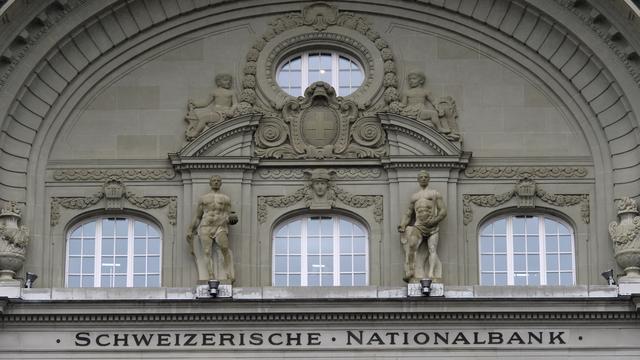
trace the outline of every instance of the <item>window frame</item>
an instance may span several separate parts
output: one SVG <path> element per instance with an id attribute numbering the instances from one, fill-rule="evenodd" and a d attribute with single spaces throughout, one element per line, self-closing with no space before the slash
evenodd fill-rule
<path id="1" fill-rule="evenodd" d="M 87 276 L 93 276 L 93 284 L 91 288 L 116 288 L 151 287 L 155 288 L 162 287 L 163 234 L 160 226 L 153 221 L 146 218 L 129 214 L 106 214 L 91 217 L 75 222 L 67 228 L 65 235 L 65 265 L 64 284 L 65 288 L 69 288 L 69 276 L 79 275 L 81 278 L 79 288 L 90 288 L 89 286 L 83 286 L 82 277 Z M 114 273 L 108 273 L 111 275 L 110 286 L 104 286 L 101 279 L 103 275 L 108 274 L 102 272 L 102 256 L 109 256 L 114 257 L 126 255 L 116 255 L 114 242 L 114 253 L 111 255 L 103 255 L 102 250 L 104 240 L 102 229 L 104 219 L 125 219 L 127 222 L 127 269 L 125 273 L 121 274 L 126 276 L 126 282 L 125 286 L 114 286 Z M 71 257 L 70 253 L 71 249 L 70 242 L 73 232 L 92 222 L 95 223 L 94 236 L 94 251 L 92 255 L 94 259 L 93 273 L 83 272 L 81 260 L 80 273 L 70 273 L 70 261 Z M 144 273 L 135 273 L 135 258 L 142 255 L 135 253 L 135 225 L 136 221 L 154 228 L 157 233 L 159 246 L 157 254 L 149 254 L 149 247 L 147 243 L 144 254 L 145 262 L 145 267 L 148 268 L 148 259 L 150 256 L 157 257 L 159 262 L 158 272 L 148 272 L 146 268 Z M 145 277 L 145 286 L 134 286 L 134 276 L 143 274 Z M 158 275 L 158 286 L 148 286 L 148 275 Z M 81 247 L 80 255 L 72 255 L 75 257 L 83 258 L 88 255 L 84 254 Z M 145 239 L 148 243 L 150 236 L 147 228 Z M 90 238 L 83 233 L 81 239 Z"/>
<path id="2" fill-rule="evenodd" d="M 306 88 L 311 84 L 309 81 L 309 56 L 312 54 L 317 54 L 321 56 L 327 54 L 331 56 L 331 79 L 330 84 L 336 91 L 336 96 L 341 96 L 345 97 L 353 94 L 365 84 L 366 78 L 365 68 L 357 58 L 346 53 L 335 50 L 327 49 L 309 49 L 301 52 L 297 52 L 280 60 L 275 72 L 275 81 L 282 91 L 291 96 L 297 96 L 289 94 L 290 85 L 285 87 L 279 81 L 280 75 L 284 67 L 290 64 L 294 60 L 299 58 L 301 62 L 300 67 L 301 78 L 300 79 L 300 96 L 303 96 Z M 352 91 L 346 95 L 341 95 L 340 76 L 340 58 L 342 57 L 355 65 L 361 73 L 362 81 L 357 86 L 351 85 L 351 78 L 349 78 L 349 88 Z M 348 72 L 351 73 L 351 68 Z"/>
<path id="3" fill-rule="evenodd" d="M 516 214 L 510 213 L 491 217 L 482 222 L 478 228 L 477 236 L 478 242 L 477 246 L 478 262 L 478 283 L 483 286 L 575 286 L 577 278 L 576 269 L 576 256 L 575 229 L 571 224 L 557 216 L 544 213 L 520 213 Z M 513 219 L 519 217 L 536 217 L 538 220 L 538 227 L 537 231 L 538 242 L 537 253 L 539 257 L 539 284 L 528 285 L 515 284 L 516 273 L 521 272 L 528 273 L 533 272 L 527 264 L 524 271 L 515 271 L 515 255 L 528 255 L 529 251 L 526 247 L 525 242 L 525 252 L 514 252 L 514 236 Z M 558 243 L 558 250 L 553 252 L 547 251 L 547 231 L 545 223 L 546 219 L 553 221 L 563 226 L 569 231 L 571 250 L 571 270 L 560 270 L 560 261 L 558 258 L 558 269 L 554 270 L 549 270 L 547 257 L 554 254 L 561 255 L 569 252 L 561 251 Z M 505 234 L 506 246 L 504 254 L 506 258 L 507 265 L 506 270 L 507 284 L 496 284 L 495 254 L 503 254 L 495 251 L 495 247 L 491 252 L 482 252 L 482 238 L 483 230 L 488 226 L 494 224 L 501 220 L 505 220 Z M 549 271 L 558 273 L 558 277 L 562 272 L 566 273 L 570 271 L 572 280 L 571 284 L 549 284 L 548 277 Z M 482 255 L 493 255 L 492 259 L 493 269 L 489 271 L 482 271 L 483 264 L 482 259 Z M 483 284 L 482 279 L 484 274 L 493 274 L 493 284 Z M 492 231 L 491 235 L 495 245 L 495 239 L 496 233 Z M 561 236 L 566 235 L 556 232 L 555 236 Z"/>
<path id="4" fill-rule="evenodd" d="M 331 286 L 342 286 L 346 287 L 365 286 L 369 286 L 370 276 L 370 266 L 369 262 L 370 244 L 369 245 L 370 236 L 368 227 L 360 221 L 350 216 L 341 214 L 318 214 L 314 213 L 295 216 L 279 222 L 274 227 L 271 236 L 271 286 L 284 287 L 298 286 L 305 287 L 316 287 L 327 286 L 322 284 L 322 274 L 319 285 L 309 285 L 309 281 L 308 261 L 310 256 L 323 256 L 322 251 L 318 254 L 309 254 L 308 248 L 309 237 L 307 229 L 308 223 L 306 220 L 316 217 L 324 218 L 329 216 L 333 221 L 332 248 L 332 269 L 333 282 Z M 276 254 L 276 235 L 280 229 L 297 221 L 301 221 L 300 230 L 300 285 L 289 285 L 290 275 L 298 273 L 289 271 L 281 272 L 276 272 L 276 256 L 281 254 Z M 351 252 L 347 253 L 342 253 L 340 246 L 340 220 L 345 220 L 353 225 L 360 227 L 364 235 L 364 254 L 359 252 L 354 252 L 352 244 Z M 365 283 L 362 285 L 344 285 L 340 284 L 340 277 L 345 273 L 341 271 L 341 266 L 340 262 L 343 255 L 352 255 L 352 269 L 348 272 L 353 282 L 355 274 L 360 274 L 363 272 L 353 270 L 354 266 L 353 261 L 353 256 L 359 256 L 364 255 L 364 273 Z M 276 275 L 287 275 L 287 285 L 276 285 Z M 291 255 L 287 250 L 287 260 Z"/>

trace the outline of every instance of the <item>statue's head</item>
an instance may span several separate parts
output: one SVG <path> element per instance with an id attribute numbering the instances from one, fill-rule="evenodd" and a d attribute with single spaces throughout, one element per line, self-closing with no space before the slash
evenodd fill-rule
<path id="1" fill-rule="evenodd" d="M 214 175 L 210 177 L 210 182 L 209 182 L 211 189 L 215 190 L 219 190 L 220 189 L 222 184 L 222 180 L 220 176 L 216 175 Z"/>
<path id="2" fill-rule="evenodd" d="M 232 81 L 232 76 L 229 74 L 222 73 L 224 74 L 220 74 L 216 75 L 215 80 L 216 85 L 223 88 L 228 89 L 232 88 L 231 87 Z"/>
<path id="3" fill-rule="evenodd" d="M 425 170 L 421 170 L 418 174 L 417 179 L 419 184 L 423 187 L 429 186 L 428 185 L 430 180 L 430 176 L 428 172 Z"/>
<path id="4" fill-rule="evenodd" d="M 426 81 L 426 79 L 425 74 L 419 71 L 413 71 L 408 74 L 407 79 L 410 87 L 416 87 L 423 86 Z"/>
<path id="5" fill-rule="evenodd" d="M 331 178 L 333 172 L 328 171 L 325 169 L 315 169 L 309 173 L 310 178 L 311 182 L 311 187 L 313 191 L 317 196 L 322 197 L 326 194 L 329 187 L 329 182 Z"/>

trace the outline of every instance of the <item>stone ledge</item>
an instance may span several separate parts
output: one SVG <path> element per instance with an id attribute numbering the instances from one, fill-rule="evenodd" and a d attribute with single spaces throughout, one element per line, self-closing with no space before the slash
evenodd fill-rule
<path id="1" fill-rule="evenodd" d="M 640 284 L 620 284 L 620 288 L 606 285 L 550 286 L 444 286 L 443 290 L 438 289 L 438 294 L 441 299 L 492 299 L 510 298 L 514 299 L 547 298 L 613 298 L 623 295 L 640 294 Z M 197 298 L 195 288 L 117 288 L 113 289 L 101 288 L 36 288 L 0 287 L 0 297 L 15 298 L 30 301 L 58 301 L 107 300 L 193 300 Z M 363 286 L 361 287 L 233 287 L 233 300 L 291 300 L 308 299 L 312 300 L 331 299 L 406 299 L 408 294 L 407 287 L 387 287 Z"/>

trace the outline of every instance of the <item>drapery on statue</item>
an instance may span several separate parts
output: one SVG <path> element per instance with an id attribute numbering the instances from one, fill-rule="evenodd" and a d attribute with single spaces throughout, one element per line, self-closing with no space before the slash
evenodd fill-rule
<path id="1" fill-rule="evenodd" d="M 198 136 L 204 129 L 208 125 L 222 121 L 228 118 L 232 117 L 238 102 L 234 91 L 231 90 L 232 84 L 232 76 L 228 74 L 218 74 L 215 78 L 216 87 L 206 102 L 198 103 L 190 99 L 187 106 L 188 110 L 184 120 L 188 123 L 185 133 L 187 140 L 191 140 Z"/>
<path id="2" fill-rule="evenodd" d="M 403 106 L 401 113 L 403 115 L 416 118 L 418 120 L 423 121 L 428 125 L 433 127 L 439 132 L 443 134 L 452 140 L 459 140 L 460 136 L 457 121 L 457 111 L 452 97 L 448 96 L 434 100 L 430 91 L 425 88 L 426 77 L 424 73 L 415 71 L 408 74 L 407 78 L 408 88 L 403 94 L 401 98 L 401 102 Z"/>
<path id="3" fill-rule="evenodd" d="M 441 194 L 434 189 L 428 187 L 430 178 L 427 171 L 422 170 L 418 174 L 418 183 L 422 189 L 412 195 L 409 207 L 404 215 L 398 228 L 405 253 L 405 262 L 404 266 L 405 274 L 403 279 L 407 282 L 418 282 L 422 278 L 442 279 L 442 265 L 437 253 L 437 249 L 439 238 L 439 224 L 446 215 L 446 209 Z M 425 273 L 425 266 L 428 262 L 428 269 Z"/>
<path id="4" fill-rule="evenodd" d="M 230 198 L 219 191 L 223 182 L 219 176 L 215 175 L 210 178 L 211 191 L 200 197 L 195 215 L 186 238 L 190 246 L 192 255 L 196 257 L 199 275 L 199 280 L 204 281 L 211 279 L 226 280 L 231 283 L 235 280 L 233 260 L 228 238 L 229 226 L 238 223 L 238 218 L 231 210 Z M 222 271 L 222 277 L 215 277 L 213 256 L 217 253 L 213 250 L 216 244 L 223 258 Z M 206 273 L 202 274 L 201 267 L 206 267 Z M 198 243 L 194 245 L 194 237 L 199 239 Z"/>

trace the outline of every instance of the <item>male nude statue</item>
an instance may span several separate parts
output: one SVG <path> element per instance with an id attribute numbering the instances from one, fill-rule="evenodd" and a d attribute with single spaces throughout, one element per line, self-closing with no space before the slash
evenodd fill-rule
<path id="1" fill-rule="evenodd" d="M 238 222 L 237 216 L 231 212 L 231 205 L 230 198 L 219 191 L 222 184 L 222 179 L 216 175 L 210 178 L 210 183 L 211 191 L 201 196 L 198 202 L 197 209 L 187 237 L 187 241 L 190 245 L 192 254 L 196 257 L 196 261 L 199 265 L 205 262 L 208 275 L 208 279 L 203 279 L 200 273 L 200 280 L 216 279 L 221 280 L 228 280 L 232 283 L 235 279 L 232 255 L 228 240 L 229 224 L 233 225 Z M 214 271 L 213 251 L 214 243 L 217 245 L 223 258 L 223 272 L 225 273 L 222 278 L 216 278 Z M 197 251 L 198 255 L 195 254 L 193 240 L 197 235 L 201 251 Z"/>
<path id="2" fill-rule="evenodd" d="M 430 178 L 429 173 L 423 170 L 418 173 L 418 183 L 422 189 L 412 195 L 410 204 L 397 229 L 401 234 L 401 240 L 405 253 L 404 278 L 405 282 L 417 282 L 423 278 L 440 279 L 442 275 L 442 265 L 437 253 L 437 247 L 439 239 L 439 224 L 446 215 L 446 209 L 441 194 L 437 191 L 428 187 Z M 428 269 L 426 273 L 424 267 L 428 261 Z"/>
<path id="3" fill-rule="evenodd" d="M 444 134 L 449 134 L 451 131 L 441 117 L 445 116 L 444 112 L 436 107 L 436 103 L 431 94 L 424 86 L 426 81 L 425 75 L 421 72 L 412 72 L 407 75 L 408 89 L 402 94 L 401 101 L 404 106 L 402 113 L 404 115 L 414 117 L 418 120 L 423 121 L 432 126 L 438 131 Z"/>

